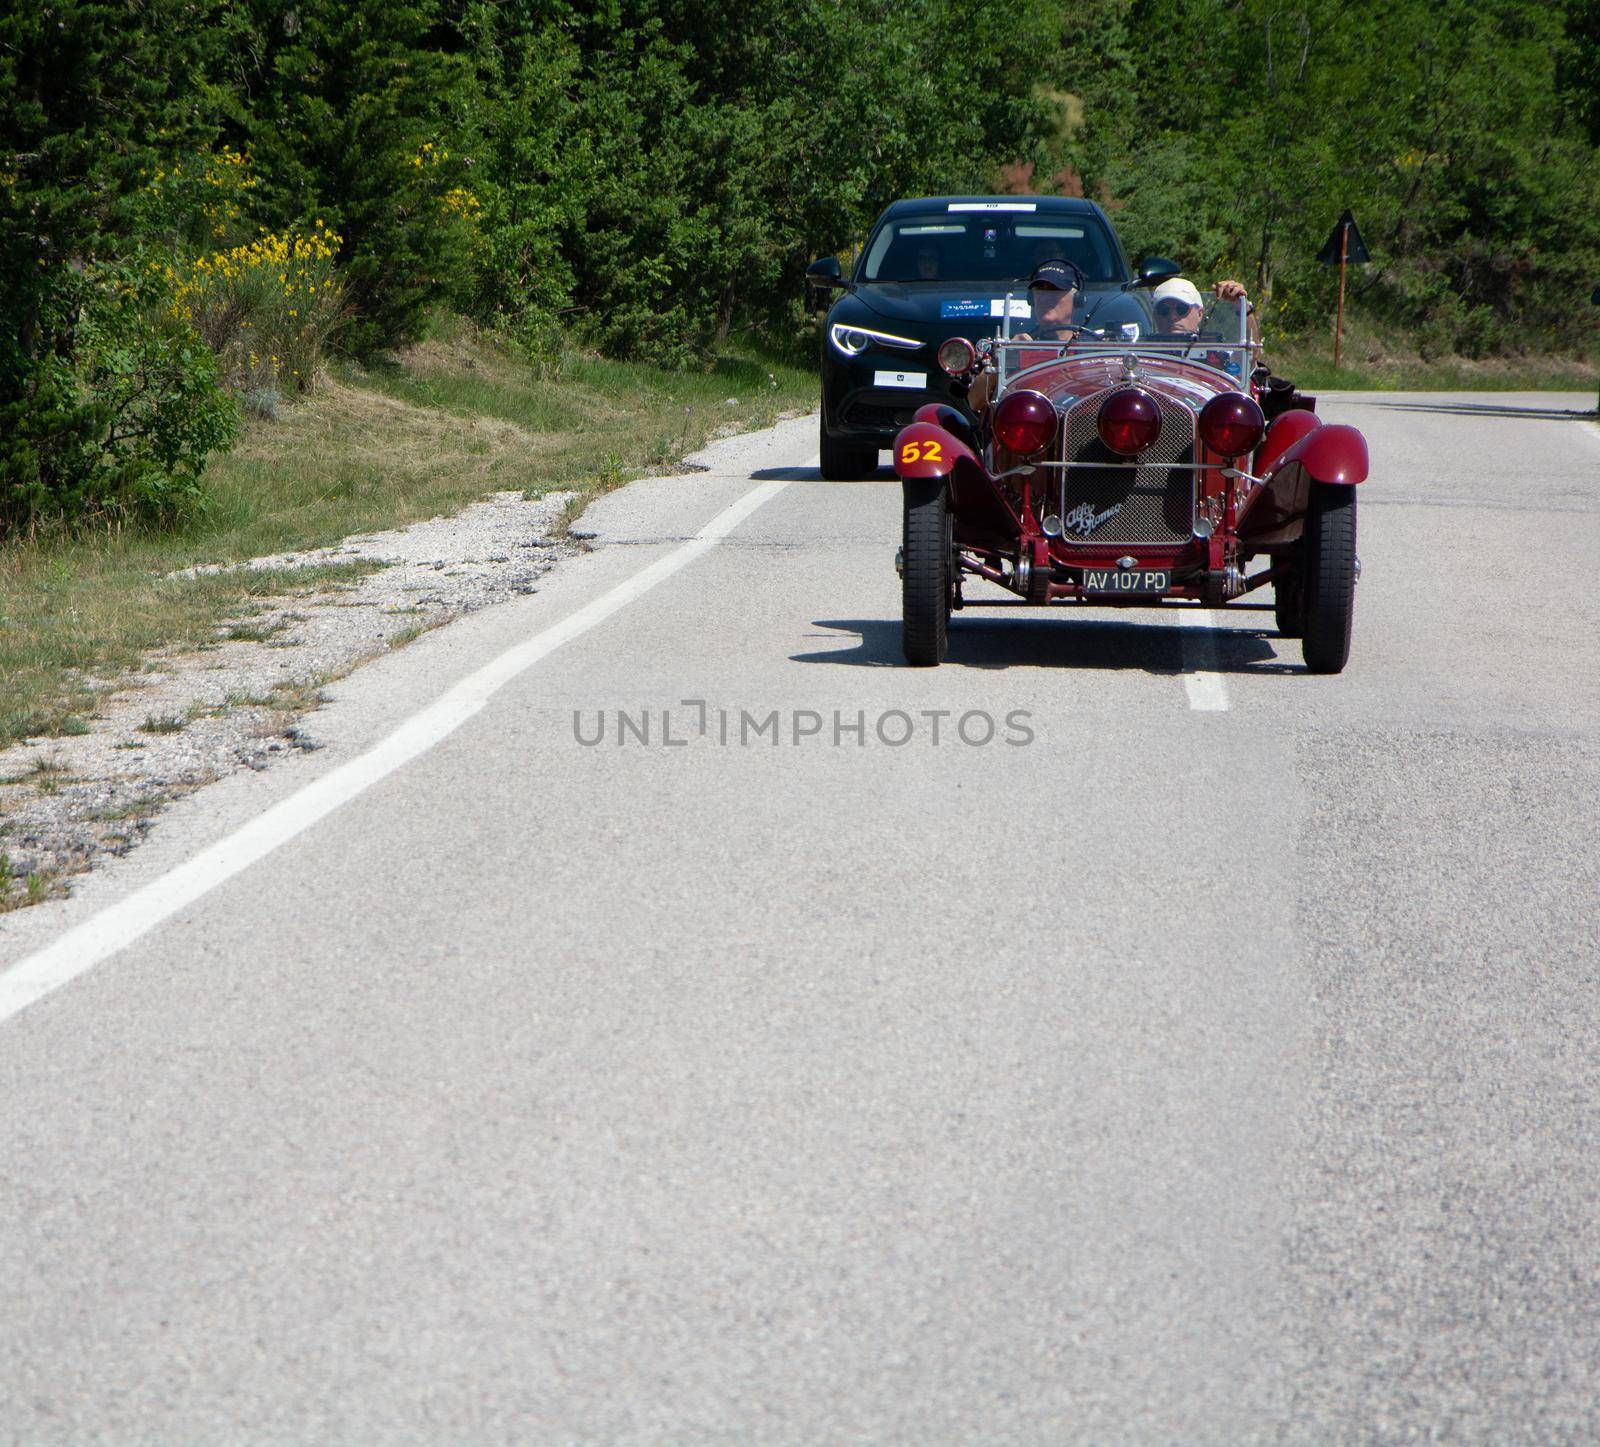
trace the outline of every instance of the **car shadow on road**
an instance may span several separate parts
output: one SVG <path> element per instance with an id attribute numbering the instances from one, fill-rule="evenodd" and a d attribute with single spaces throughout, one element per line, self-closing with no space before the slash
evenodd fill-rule
<path id="1" fill-rule="evenodd" d="M 1279 637 L 1271 626 L 1209 630 L 1212 651 L 1198 647 L 1203 630 L 1151 620 L 1139 622 L 1059 617 L 1006 618 L 971 613 L 952 617 L 946 666 L 992 669 L 1015 667 L 1135 670 L 1172 677 L 1199 672 L 1270 674 L 1303 673 L 1297 642 Z M 791 655 L 791 661 L 854 667 L 904 667 L 900 621 L 892 619 L 814 619 L 814 627 L 857 634 L 858 646 Z"/>
<path id="2" fill-rule="evenodd" d="M 752 480 L 759 481 L 775 480 L 782 481 L 821 481 L 820 469 L 816 464 L 764 468 L 752 471 L 749 475 Z"/>
<path id="3" fill-rule="evenodd" d="M 761 481 L 770 480 L 793 481 L 825 481 L 817 464 L 756 469 L 749 474 L 752 480 Z M 898 477 L 885 469 L 880 469 L 878 473 L 859 478 L 848 479 L 849 482 L 898 482 Z"/>
<path id="4" fill-rule="evenodd" d="M 1363 399 L 1358 405 L 1388 410 L 1486 417 L 1503 417 L 1524 420 L 1551 420 L 1564 421 L 1594 419 L 1597 415 L 1594 409 L 1578 410 L 1500 403 L 1432 402 L 1374 398 L 1370 400 Z M 1344 405 L 1349 405 L 1352 399 L 1340 399 Z"/>

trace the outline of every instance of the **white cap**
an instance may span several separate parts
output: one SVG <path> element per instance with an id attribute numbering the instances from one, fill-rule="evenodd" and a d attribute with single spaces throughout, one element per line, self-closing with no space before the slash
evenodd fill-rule
<path id="1" fill-rule="evenodd" d="M 1192 282 L 1182 277 L 1175 277 L 1164 281 L 1153 290 L 1152 299 L 1153 306 L 1165 300 L 1175 300 L 1183 302 L 1192 307 L 1203 305 L 1200 293 Z"/>

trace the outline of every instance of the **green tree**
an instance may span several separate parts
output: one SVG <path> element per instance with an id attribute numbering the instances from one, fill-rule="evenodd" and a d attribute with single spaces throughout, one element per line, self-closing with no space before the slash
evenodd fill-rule
<path id="1" fill-rule="evenodd" d="M 107 460 L 106 399 L 96 393 L 97 365 L 88 336 L 137 332 L 147 320 L 128 311 L 151 304 L 148 289 L 108 282 L 104 262 L 137 250 L 143 191 L 154 173 L 187 150 L 209 143 L 217 127 L 208 82 L 220 65 L 218 6 L 197 0 L 115 0 L 109 3 L 56 2 L 0 10 L 0 353 L 0 533 L 30 525 L 41 517 L 104 504 L 158 485 L 162 468 L 173 458 L 161 447 Z M 146 370 L 146 380 L 162 384 L 141 403 L 155 415 L 196 396 L 163 365 Z M 195 387 L 204 393 L 208 378 L 196 373 Z"/>
<path id="2" fill-rule="evenodd" d="M 471 73 L 462 37 L 433 0 L 256 0 L 249 7 L 247 41 L 234 50 L 241 69 L 234 119 L 262 182 L 254 197 L 264 222 L 323 220 L 344 239 L 340 257 L 352 313 L 340 341 L 358 355 L 401 345 L 420 336 L 429 306 L 447 293 L 466 266 L 466 236 L 444 198 L 465 181 L 464 159 L 454 143 Z"/>

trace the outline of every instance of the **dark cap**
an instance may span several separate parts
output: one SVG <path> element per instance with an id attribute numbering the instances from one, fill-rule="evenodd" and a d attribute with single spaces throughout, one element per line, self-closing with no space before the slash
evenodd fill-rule
<path id="1" fill-rule="evenodd" d="M 1038 264 L 1029 279 L 1028 287 L 1047 286 L 1060 290 L 1083 290 L 1084 277 L 1078 267 L 1071 262 L 1063 259 L 1049 259 Z"/>

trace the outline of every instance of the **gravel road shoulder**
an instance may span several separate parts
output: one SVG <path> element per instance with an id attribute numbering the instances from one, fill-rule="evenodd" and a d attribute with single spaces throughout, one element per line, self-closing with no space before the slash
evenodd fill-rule
<path id="1" fill-rule="evenodd" d="M 246 621 L 219 627 L 217 641 L 198 651 L 153 653 L 140 673 L 109 682 L 86 734 L 28 741 L 0 752 L 0 911 L 61 895 L 73 875 L 135 847 L 166 803 L 238 768 L 263 769 L 286 750 L 318 748 L 312 713 L 322 685 L 454 618 L 537 589 L 539 578 L 582 545 L 556 534 L 569 493 L 550 493 L 530 502 L 518 491 L 495 494 L 460 513 L 396 530 L 352 537 L 334 547 L 252 560 L 242 568 L 289 569 L 329 564 L 370 564 L 374 571 L 349 583 L 308 585 L 307 592 L 284 594 Z"/>

